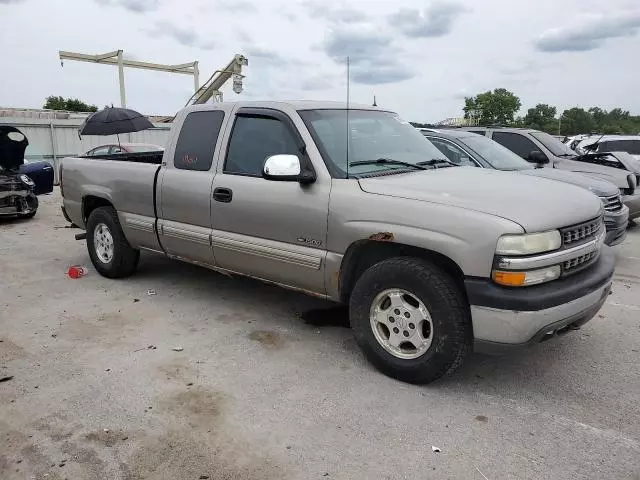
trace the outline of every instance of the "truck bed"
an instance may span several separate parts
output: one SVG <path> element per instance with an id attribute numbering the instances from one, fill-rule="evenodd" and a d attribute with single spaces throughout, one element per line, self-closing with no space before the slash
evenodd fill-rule
<path id="1" fill-rule="evenodd" d="M 158 165 L 162 163 L 163 153 L 162 151 L 154 151 L 152 152 L 120 153 L 105 155 L 81 156 L 76 158 L 82 158 L 94 160 L 97 159 L 110 160 L 126 162 L 146 163 Z"/>
<path id="2" fill-rule="evenodd" d="M 154 195 L 158 172 L 161 168 L 154 156 L 134 154 L 126 155 L 113 155 L 108 158 L 82 157 L 67 157 L 62 160 L 61 172 L 66 209 L 68 214 L 76 225 L 84 226 L 83 205 L 89 197 L 97 197 L 109 201 L 117 211 L 126 230 L 128 223 L 139 221 L 152 226 L 156 217 L 155 199 Z M 121 157 L 135 157 L 137 160 L 122 160 Z"/>

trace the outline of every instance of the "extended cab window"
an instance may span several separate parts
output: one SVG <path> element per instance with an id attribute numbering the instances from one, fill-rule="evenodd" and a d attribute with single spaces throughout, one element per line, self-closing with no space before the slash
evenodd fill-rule
<path id="1" fill-rule="evenodd" d="M 174 157 L 174 164 L 175 168 L 188 170 L 203 171 L 208 171 L 212 165 L 216 143 L 224 117 L 224 112 L 212 110 L 210 111 L 198 111 L 189 113 L 186 117 L 181 128 L 176 146 Z"/>
<path id="2" fill-rule="evenodd" d="M 281 154 L 287 154 L 298 155 L 297 143 L 286 125 L 278 119 L 264 116 L 241 116 L 236 117 L 228 148 L 224 169 L 224 173 L 255 176 L 262 176 L 262 171 L 265 160 L 272 155 Z"/>
<path id="3" fill-rule="evenodd" d="M 531 152 L 540 150 L 532 141 L 521 134 L 508 132 L 494 132 L 492 138 L 492 139 L 515 153 L 527 161 Z"/>

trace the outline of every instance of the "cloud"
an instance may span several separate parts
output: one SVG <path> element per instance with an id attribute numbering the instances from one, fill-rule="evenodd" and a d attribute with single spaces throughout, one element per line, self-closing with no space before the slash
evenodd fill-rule
<path id="1" fill-rule="evenodd" d="M 256 61 L 266 66 L 280 67 L 289 63 L 289 61 L 274 50 L 259 44 L 244 46 L 243 50 L 246 56 L 252 64 Z"/>
<path id="2" fill-rule="evenodd" d="M 447 35 L 452 31 L 455 20 L 463 13 L 467 11 L 465 7 L 457 3 L 447 2 L 436 2 L 429 6 L 424 12 L 417 9 L 403 8 L 388 17 L 389 22 L 406 36 L 414 38 L 441 37 Z"/>
<path id="3" fill-rule="evenodd" d="M 610 14 L 593 14 L 580 16 L 574 24 L 563 27 L 551 29 L 543 32 L 535 43 L 536 49 L 542 52 L 554 53 L 559 52 L 583 52 L 598 49 L 610 38 L 627 37 L 636 35 L 640 29 L 640 11 L 623 11 Z"/>
<path id="4" fill-rule="evenodd" d="M 346 58 L 349 57 L 350 63 L 351 78 L 354 82 L 371 85 L 396 82 L 412 78 L 416 73 L 407 66 L 408 62 L 403 62 L 402 57 L 404 52 L 394 45 L 390 36 L 386 35 L 374 25 L 363 24 L 354 26 L 350 25 L 337 26 L 330 30 L 323 45 L 324 52 L 336 63 L 346 67 Z"/>
<path id="5" fill-rule="evenodd" d="M 315 74 L 307 77 L 303 79 L 300 84 L 301 89 L 305 91 L 313 91 L 326 90 L 330 89 L 335 86 L 335 80 L 326 76 L 327 75 Z"/>
<path id="6" fill-rule="evenodd" d="M 150 34 L 156 36 L 165 36 L 171 38 L 180 44 L 185 46 L 198 48 L 206 50 L 211 50 L 214 46 L 214 42 L 203 40 L 196 32 L 193 28 L 186 28 L 177 26 L 167 21 L 160 21 L 156 23 L 154 28 L 147 31 Z"/>
<path id="7" fill-rule="evenodd" d="M 312 0 L 304 3 L 305 8 L 306 7 L 312 18 L 323 18 L 334 23 L 342 23 L 347 24 L 351 23 L 364 22 L 369 18 L 366 12 L 352 8 L 343 4 L 337 7 L 331 7 L 324 2 L 312 1 Z"/>
<path id="8" fill-rule="evenodd" d="M 107 5 L 117 5 L 122 7 L 128 10 L 138 13 L 143 13 L 157 10 L 160 4 L 160 0 L 95 0 L 97 3 Z"/>
<path id="9" fill-rule="evenodd" d="M 282 15 L 288 20 L 291 22 L 293 22 L 297 21 L 297 15 L 291 12 L 284 12 Z"/>
<path id="10" fill-rule="evenodd" d="M 4 4 L 4 5 L 21 3 L 25 1 L 26 0 L 0 0 L 0 5 Z"/>
<path id="11" fill-rule="evenodd" d="M 254 12 L 258 10 L 254 3 L 246 0 L 229 0 L 227 1 L 219 1 L 215 3 L 215 10 L 230 12 L 235 13 L 245 13 Z"/>

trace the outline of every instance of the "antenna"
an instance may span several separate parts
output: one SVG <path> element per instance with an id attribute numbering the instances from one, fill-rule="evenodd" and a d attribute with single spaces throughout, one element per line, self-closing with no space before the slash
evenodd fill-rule
<path id="1" fill-rule="evenodd" d="M 350 93 L 350 59 L 347 55 L 346 64 L 347 83 L 346 90 L 346 126 L 347 130 L 346 147 L 346 170 L 347 178 L 349 178 L 349 159 L 350 141 L 351 131 L 349 121 L 349 115 Z"/>

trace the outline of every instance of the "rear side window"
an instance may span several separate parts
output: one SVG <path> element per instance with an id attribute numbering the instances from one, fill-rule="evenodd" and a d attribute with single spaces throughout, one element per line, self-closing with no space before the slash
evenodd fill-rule
<path id="1" fill-rule="evenodd" d="M 494 132 L 492 138 L 492 139 L 515 153 L 527 161 L 531 152 L 540 150 L 531 140 L 520 134 L 507 132 Z"/>
<path id="2" fill-rule="evenodd" d="M 262 176 L 262 171 L 265 160 L 272 155 L 281 154 L 298 155 L 298 148 L 295 138 L 283 122 L 275 118 L 258 116 L 238 116 L 235 121 L 228 149 L 227 156 L 223 171 L 228 174 L 255 176 Z"/>
<path id="3" fill-rule="evenodd" d="M 220 111 L 200 111 L 189 113 L 186 117 L 181 128 L 176 146 L 174 157 L 174 167 L 180 169 L 200 171 L 207 171 L 211 168 L 216 144 L 224 117 L 224 112 Z"/>
<path id="4" fill-rule="evenodd" d="M 110 146 L 102 146 L 104 147 L 100 147 L 96 148 L 89 153 L 89 155 L 93 156 L 104 155 L 108 155 L 109 153 Z"/>

